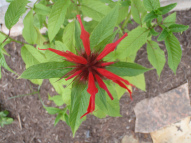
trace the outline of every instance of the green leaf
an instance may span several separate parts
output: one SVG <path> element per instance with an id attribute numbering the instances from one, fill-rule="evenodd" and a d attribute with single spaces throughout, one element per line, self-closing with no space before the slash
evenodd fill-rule
<path id="1" fill-rule="evenodd" d="M 120 99 L 124 94 L 127 90 L 123 88 L 117 84 L 115 84 L 113 88 L 114 89 L 115 89 L 118 99 L 119 101 Z M 129 86 L 128 87 L 129 89 Z"/>
<path id="2" fill-rule="evenodd" d="M 26 10 L 25 6 L 27 5 L 28 1 L 29 0 L 15 0 L 11 2 L 5 14 L 5 24 L 8 29 L 11 29 L 13 25 L 14 26 L 19 20 L 19 19 Z"/>
<path id="3" fill-rule="evenodd" d="M 119 24 L 123 21 L 125 20 L 128 15 L 129 11 L 129 5 L 121 5 L 119 8 L 119 15 L 118 19 L 117 24 Z"/>
<path id="4" fill-rule="evenodd" d="M 99 118 L 104 118 L 107 114 L 107 110 L 108 110 L 107 106 L 107 102 L 106 97 L 108 95 L 106 95 L 104 90 L 99 87 L 98 88 L 98 93 L 96 94 L 95 101 L 95 106 L 96 104 L 95 111 L 97 112 L 93 112 L 94 115 Z"/>
<path id="5" fill-rule="evenodd" d="M 61 106 L 65 103 L 64 102 L 61 95 L 57 95 L 52 97 L 49 95 L 48 96 L 48 100 L 50 100 L 54 101 L 54 102 L 57 106 Z"/>
<path id="6" fill-rule="evenodd" d="M 169 34 L 169 32 L 165 29 L 167 28 L 163 29 L 163 30 L 157 39 L 157 41 L 162 41 L 166 39 L 166 38 Z"/>
<path id="7" fill-rule="evenodd" d="M 5 117 L 10 113 L 6 110 L 0 112 L 0 117 Z"/>
<path id="8" fill-rule="evenodd" d="M 147 45 L 147 49 L 148 59 L 149 61 L 153 66 L 154 67 L 156 68 L 158 76 L 160 77 L 161 72 L 163 69 L 166 61 L 164 51 L 160 49 L 161 48 L 157 45 L 159 44 L 153 41 L 148 41 Z"/>
<path id="9" fill-rule="evenodd" d="M 11 42 L 11 40 L 9 39 L 5 40 L 7 41 L 3 43 L 3 42 L 7 37 L 1 33 L 0 34 L 0 49 L 6 45 L 7 44 Z"/>
<path id="10" fill-rule="evenodd" d="M 119 76 L 135 76 L 141 74 L 150 70 L 150 69 L 144 67 L 140 65 L 135 63 L 122 62 L 118 62 L 114 64 L 107 67 L 107 70 L 111 71 L 113 73 L 118 75 Z"/>
<path id="11" fill-rule="evenodd" d="M 41 15 L 39 14 L 35 14 L 34 17 L 34 26 L 39 29 L 41 29 L 44 25 L 43 24 L 45 21 L 46 16 Z"/>
<path id="12" fill-rule="evenodd" d="M 38 50 L 34 47 L 30 45 L 25 44 L 21 49 L 21 54 L 22 58 L 26 65 L 26 69 L 31 66 L 37 64 L 41 64 L 39 63 L 45 62 L 45 57 L 41 54 L 39 50 Z M 41 85 L 43 80 L 31 80 L 34 84 L 38 84 Z"/>
<path id="13" fill-rule="evenodd" d="M 13 121 L 13 119 L 6 116 L 10 113 L 8 111 L 4 110 L 5 111 L 1 111 L 0 114 L 0 126 L 3 127 L 5 126 L 3 125 L 7 125 L 12 123 Z"/>
<path id="14" fill-rule="evenodd" d="M 43 63 L 35 65 L 32 66 L 28 68 L 24 71 L 20 77 L 20 78 L 29 79 L 43 79 L 56 78 L 60 78 L 66 74 L 67 72 L 71 71 L 71 68 L 67 68 L 72 65 L 74 64 L 71 63 L 66 61 L 64 62 L 51 62 Z"/>
<path id="15" fill-rule="evenodd" d="M 50 107 L 43 106 L 49 114 L 52 114 L 50 115 L 56 114 L 62 111 L 62 110 L 58 108 Z"/>
<path id="16" fill-rule="evenodd" d="M 171 24 L 173 25 L 169 26 L 170 31 L 173 32 L 182 32 L 188 29 L 189 28 L 188 24 L 187 26 L 185 25 L 175 24 Z"/>
<path id="17" fill-rule="evenodd" d="M 172 3 L 174 4 L 170 4 L 166 6 L 158 8 L 158 9 L 161 13 L 161 15 L 163 15 L 167 13 L 175 7 L 176 7 L 177 3 Z"/>
<path id="18" fill-rule="evenodd" d="M 51 11 L 50 14 L 48 21 L 48 34 L 50 42 L 52 41 L 58 32 L 61 26 L 64 22 L 65 18 L 65 16 L 67 9 L 68 8 L 70 4 L 70 0 L 57 0 L 53 6 Z"/>
<path id="19" fill-rule="evenodd" d="M 82 42 L 80 38 L 81 33 L 81 29 L 78 21 L 76 19 L 75 22 L 75 44 L 77 49 L 80 50 L 77 48 L 82 47 Z"/>
<path id="20" fill-rule="evenodd" d="M 4 127 L 4 125 L 7 125 L 12 123 L 13 121 L 13 119 L 8 117 L 3 117 L 5 118 L 0 119 L 0 123 L 1 127 Z"/>
<path id="21" fill-rule="evenodd" d="M 45 39 L 45 37 L 40 33 L 39 29 L 35 27 L 35 28 L 37 32 L 37 39 L 36 44 L 37 44 L 40 46 L 45 44 L 43 43 L 47 41 L 47 39 Z"/>
<path id="22" fill-rule="evenodd" d="M 6 69 L 7 70 L 14 73 L 12 69 L 10 69 L 10 68 L 7 64 L 3 54 L 0 52 L 0 65 Z"/>
<path id="23" fill-rule="evenodd" d="M 157 19 L 157 23 L 160 25 L 163 19 L 163 16 L 162 15 L 158 15 Z"/>
<path id="24" fill-rule="evenodd" d="M 144 74 L 141 74 L 136 76 L 130 77 L 122 77 L 127 80 L 132 84 L 138 88 L 144 91 L 146 91 L 146 87 L 145 78 Z"/>
<path id="25" fill-rule="evenodd" d="M 109 13 L 109 14 L 105 16 L 102 20 L 96 27 L 93 31 L 90 37 L 90 44 L 91 48 L 93 48 L 100 43 L 105 39 L 112 34 L 118 18 L 118 10 L 119 6 L 117 3 L 117 6 L 110 12 Z"/>
<path id="26" fill-rule="evenodd" d="M 65 27 L 62 39 L 63 43 L 69 48 L 71 52 L 75 53 L 75 21 L 74 21 L 70 23 Z"/>
<path id="27" fill-rule="evenodd" d="M 55 45 L 57 50 L 66 51 L 70 49 L 64 44 L 64 43 L 59 41 L 55 41 Z"/>
<path id="28" fill-rule="evenodd" d="M 121 41 L 117 48 L 116 52 L 118 55 L 118 59 L 126 59 L 126 57 L 128 57 L 137 53 L 138 50 L 145 44 L 147 40 L 147 36 L 149 32 L 149 30 L 145 28 L 141 27 L 136 27 L 138 28 L 134 29 L 130 32 L 129 32 L 127 37 Z"/>
<path id="29" fill-rule="evenodd" d="M 163 22 L 163 24 L 167 26 L 168 27 L 171 25 L 176 23 L 176 12 L 173 13 L 165 18 Z"/>
<path id="30" fill-rule="evenodd" d="M 100 21 L 104 18 L 103 17 L 107 15 L 111 9 L 110 7 L 99 1 L 95 0 L 90 0 L 92 1 L 87 0 L 83 0 L 82 2 L 81 9 L 83 14 L 87 16 L 92 18 L 93 20 Z"/>
<path id="31" fill-rule="evenodd" d="M 152 29 L 151 27 L 150 32 L 153 36 L 158 36 L 159 35 L 158 31 L 157 33 L 153 27 Z"/>
<path id="32" fill-rule="evenodd" d="M 69 83 L 71 83 L 70 79 L 69 81 L 66 81 L 64 78 L 60 80 L 58 79 L 49 79 L 50 82 L 53 86 L 57 93 L 61 95 L 62 99 L 62 100 L 65 104 L 70 105 L 71 103 L 71 91 L 72 85 Z M 64 87 L 65 86 L 67 87 Z"/>
<path id="33" fill-rule="evenodd" d="M 148 22 L 153 20 L 154 19 L 158 17 L 154 12 L 155 11 L 152 11 L 145 16 L 144 22 Z"/>
<path id="34" fill-rule="evenodd" d="M 21 54 L 22 58 L 26 65 L 26 69 L 27 68 L 33 65 L 43 63 L 41 62 L 45 62 L 45 58 L 43 54 L 41 54 L 41 52 L 34 47 L 30 45 L 25 44 L 21 49 Z"/>
<path id="35" fill-rule="evenodd" d="M 160 3 L 159 0 L 143 0 L 144 5 L 147 11 L 150 11 L 158 9 L 160 7 Z"/>
<path id="36" fill-rule="evenodd" d="M 102 118 L 107 115 L 108 115 L 112 117 L 121 117 L 120 113 L 120 109 L 119 102 L 116 92 L 114 89 L 114 84 L 112 84 L 106 83 L 109 90 L 112 94 L 112 95 L 114 98 L 115 99 L 111 100 L 108 95 L 103 89 L 99 88 L 98 89 L 98 93 L 96 94 L 95 105 L 96 103 L 96 108 L 94 114 L 95 115 L 96 115 L 100 118 Z M 96 113 L 97 111 L 98 113 L 98 114 Z"/>
<path id="37" fill-rule="evenodd" d="M 62 62 L 64 58 L 64 57 L 61 56 L 55 53 L 48 50 L 46 50 L 45 53 L 44 53 L 48 62 L 54 62 L 52 61 L 58 62 Z M 53 43 L 49 45 L 45 45 L 49 47 L 44 47 L 44 46 L 40 48 L 45 49 L 51 47 L 51 48 L 56 49 L 61 51 L 65 51 L 70 49 L 63 43 L 59 41 L 55 41 L 55 46 Z"/>
<path id="38" fill-rule="evenodd" d="M 113 82 L 108 83 L 110 82 L 106 83 L 106 85 L 114 98 L 112 101 L 107 94 L 106 95 L 106 91 L 105 93 L 107 105 L 107 115 L 111 116 L 112 117 L 121 117 L 120 112 L 120 105 L 118 97 L 116 91 L 114 87 L 115 83 L 114 85 Z"/>
<path id="39" fill-rule="evenodd" d="M 143 2 L 140 0 L 131 0 L 131 13 L 133 17 L 133 19 L 134 19 L 136 23 L 140 24 L 142 26 L 143 25 L 143 21 L 145 16 L 147 13 L 148 12 L 144 9 Z"/>
<path id="40" fill-rule="evenodd" d="M 69 126 L 67 119 L 66 119 L 68 116 L 66 113 L 67 108 L 63 108 L 65 109 L 63 110 L 59 113 L 58 114 L 56 117 L 54 124 L 55 127 L 60 120 L 61 120 L 65 121 Z"/>
<path id="41" fill-rule="evenodd" d="M 115 37 L 118 32 L 118 30 L 116 30 L 116 31 L 112 33 L 113 34 L 109 36 L 96 46 L 95 45 L 95 49 L 97 49 L 97 51 L 102 51 L 105 47 L 107 44 L 112 43 Z"/>
<path id="42" fill-rule="evenodd" d="M 96 117 L 101 119 L 106 117 L 108 115 L 106 113 L 102 111 L 102 108 L 101 111 L 97 105 L 95 105 L 95 108 L 96 112 L 93 112 L 93 115 L 96 116 Z M 97 97 L 97 96 L 96 95 L 96 97 Z"/>
<path id="43" fill-rule="evenodd" d="M 37 38 L 37 32 L 34 26 L 34 23 L 33 10 L 30 10 L 29 12 L 24 19 L 23 24 L 24 22 L 24 28 L 22 34 L 24 38 L 28 43 L 32 44 L 36 44 Z"/>
<path id="44" fill-rule="evenodd" d="M 72 88 L 71 99 L 71 105 L 69 117 L 69 121 L 71 129 L 73 133 L 73 137 L 74 136 L 77 130 L 85 117 L 82 119 L 80 119 L 81 116 L 86 113 L 87 107 L 88 107 L 89 99 L 90 96 L 89 95 L 87 92 L 87 90 L 86 86 L 82 84 L 78 84 L 74 83 Z"/>
<path id="45" fill-rule="evenodd" d="M 56 117 L 55 120 L 54 125 L 55 127 L 63 116 L 63 113 L 59 113 Z"/>
<path id="46" fill-rule="evenodd" d="M 174 73 L 176 73 L 176 70 L 181 60 L 182 52 L 179 41 L 178 40 L 174 35 L 167 35 L 169 36 L 165 39 L 165 43 L 168 55 L 168 64 L 170 68 L 171 68 Z"/>
<path id="47" fill-rule="evenodd" d="M 50 15 L 49 14 L 51 10 L 52 9 L 42 4 L 38 3 L 39 4 L 35 4 L 34 9 L 34 11 L 38 14 L 48 16 L 46 15 Z"/>

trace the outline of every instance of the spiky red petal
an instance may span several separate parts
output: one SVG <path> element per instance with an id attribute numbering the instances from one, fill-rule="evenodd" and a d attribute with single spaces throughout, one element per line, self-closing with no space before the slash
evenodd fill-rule
<path id="1" fill-rule="evenodd" d="M 117 84 L 123 88 L 124 88 L 129 92 L 131 100 L 133 100 L 132 97 L 132 93 L 130 89 L 126 87 L 126 85 L 119 80 L 113 80 L 113 82 L 117 83 Z"/>
<path id="2" fill-rule="evenodd" d="M 128 85 L 134 86 L 128 82 L 128 81 L 113 73 L 109 71 L 102 68 L 97 68 L 98 73 L 99 73 L 109 79 L 114 80 L 120 80 L 127 84 Z"/>
<path id="3" fill-rule="evenodd" d="M 106 91 L 109 96 L 111 99 L 112 101 L 114 99 L 112 95 L 103 81 L 96 73 L 95 77 L 97 81 L 99 86 Z"/>
<path id="4" fill-rule="evenodd" d="M 87 64 L 87 61 L 84 57 L 78 56 L 69 51 L 64 52 L 59 50 L 53 49 L 51 48 L 43 49 L 37 48 L 40 50 L 48 50 L 53 52 L 59 55 L 64 57 L 68 60 L 72 62 L 83 64 Z"/>
<path id="5" fill-rule="evenodd" d="M 77 15 L 77 18 L 80 24 L 81 28 L 81 33 L 80 37 L 82 40 L 85 50 L 87 55 L 89 56 L 91 52 L 90 49 L 90 40 L 89 39 L 90 35 L 89 34 L 85 29 L 82 22 L 80 15 Z"/>
<path id="6" fill-rule="evenodd" d="M 111 65 L 115 63 L 116 62 L 104 62 L 106 63 L 101 63 L 101 67 L 102 65 L 103 67 Z"/>
<path id="7" fill-rule="evenodd" d="M 74 77 L 78 75 L 82 72 L 82 70 L 78 70 L 80 71 L 77 71 L 73 74 L 64 80 L 66 80 L 66 81 L 73 78 Z"/>
<path id="8" fill-rule="evenodd" d="M 123 36 L 114 43 L 107 44 L 103 51 L 98 55 L 97 60 L 101 60 L 103 58 L 111 52 L 115 50 L 116 47 L 121 41 L 122 40 L 127 36 L 127 34 L 126 32 Z"/>
<path id="9" fill-rule="evenodd" d="M 90 100 L 89 105 L 87 111 L 81 118 L 88 114 L 93 112 L 95 109 L 95 96 L 98 91 L 98 89 L 96 87 L 94 77 L 92 72 L 90 70 L 89 74 L 88 83 L 88 87 L 87 91 L 91 96 L 90 95 Z"/>

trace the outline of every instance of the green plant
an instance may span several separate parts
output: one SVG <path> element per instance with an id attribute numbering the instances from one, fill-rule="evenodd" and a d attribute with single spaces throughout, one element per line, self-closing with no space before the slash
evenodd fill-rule
<path id="1" fill-rule="evenodd" d="M 4 110 L 5 111 L 1 111 L 0 114 L 0 126 L 3 127 L 5 126 L 3 125 L 7 125 L 12 123 L 13 122 L 13 118 L 8 117 L 6 116 L 10 113 L 8 111 Z"/>
<path id="2" fill-rule="evenodd" d="M 168 65 L 175 74 L 181 59 L 182 53 L 179 41 L 173 34 L 177 32 L 182 32 L 188 29 L 188 26 L 176 24 L 176 12 L 164 18 L 164 15 L 174 8 L 177 4 L 172 4 L 162 7 L 160 5 L 159 0 L 120 0 L 116 2 L 109 0 L 52 0 L 52 3 L 48 0 L 37 0 L 33 7 L 28 7 L 28 0 L 12 0 L 5 15 L 5 23 L 10 32 L 13 25 L 16 24 L 20 16 L 28 9 L 30 10 L 23 21 L 24 27 L 22 35 L 26 42 L 17 41 L 0 31 L 1 52 L 0 53 L 0 65 L 10 71 L 12 71 L 7 65 L 4 56 L 6 53 L 4 46 L 11 42 L 16 42 L 22 44 L 21 55 L 26 65 L 26 69 L 20 77 L 21 78 L 29 79 L 36 84 L 41 85 L 44 79 L 48 79 L 59 95 L 48 98 L 54 101 L 57 106 L 65 104 L 65 108 L 61 109 L 53 107 L 43 107 L 51 114 L 57 114 L 55 125 L 61 120 L 65 121 L 71 128 L 74 134 L 86 117 L 79 119 L 85 112 L 90 113 L 99 118 L 103 118 L 107 116 L 117 117 L 121 116 L 120 111 L 119 100 L 126 90 L 131 94 L 131 85 L 145 91 L 145 81 L 144 72 L 151 70 L 135 63 L 134 61 L 138 51 L 144 44 L 147 44 L 147 49 L 148 59 L 153 67 L 155 68 L 159 77 L 164 67 L 166 61 L 164 51 L 160 49 L 159 44 L 151 39 L 158 35 L 158 41 L 164 41 L 165 43 L 168 55 Z M 91 68 L 85 74 L 79 70 L 72 69 L 79 66 L 75 63 L 82 64 L 92 57 L 97 61 L 101 60 L 100 64 L 109 63 L 100 68 L 105 69 L 121 77 L 119 81 L 115 79 L 113 74 L 100 70 L 96 65 L 96 69 Z M 83 78 L 77 75 L 83 73 L 85 80 L 84 84 L 75 82 L 71 84 L 72 80 L 68 80 L 76 76 Z M 130 17 L 139 25 L 130 31 L 127 28 L 128 23 L 132 21 Z M 120 38 L 126 31 L 129 34 L 125 36 L 116 44 L 112 43 L 116 35 Z M 90 16 L 92 20 L 88 22 L 81 20 L 78 22 L 76 18 L 77 15 L 81 15 L 82 19 Z M 40 33 L 40 28 L 47 27 L 47 31 L 44 35 Z M 100 60 L 97 56 L 103 51 L 107 53 Z M 102 79 L 96 78 L 96 73 Z M 97 71 L 92 75 L 91 70 Z M 110 99 L 107 94 L 114 97 Z M 95 90 L 99 87 L 99 91 Z M 117 45 L 117 50 L 114 49 Z M 107 78 L 111 80 L 104 80 Z M 95 108 L 96 112 L 93 112 Z"/>

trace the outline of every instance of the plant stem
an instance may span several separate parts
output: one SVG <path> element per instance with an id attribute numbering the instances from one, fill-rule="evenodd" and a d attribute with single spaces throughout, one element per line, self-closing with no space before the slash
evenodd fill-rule
<path id="1" fill-rule="evenodd" d="M 1 43 L 2 45 L 5 41 L 6 43 L 6 40 L 9 38 L 10 34 L 10 29 L 6 39 Z"/>
<path id="2" fill-rule="evenodd" d="M 37 0 L 34 4 L 34 5 L 38 3 L 39 2 L 41 1 L 39 0 Z"/>
<path id="3" fill-rule="evenodd" d="M 27 5 L 25 6 L 29 9 L 33 9 L 31 6 Z"/>
<path id="4" fill-rule="evenodd" d="M 123 31 L 128 22 L 131 16 L 131 9 L 130 12 L 128 14 L 126 19 L 122 25 L 122 29 Z"/>
<path id="5" fill-rule="evenodd" d="M 40 92 L 38 91 L 35 92 L 27 94 L 19 95 L 8 98 L 8 100 L 21 97 L 32 95 L 37 94 Z"/>
<path id="6" fill-rule="evenodd" d="M 14 42 L 21 44 L 26 44 L 20 41 L 18 41 L 10 37 L 9 35 L 7 36 L 8 35 L 3 32 L 1 30 L 0 33 L 8 37 L 4 40 L 4 41 L 8 39 L 9 39 Z"/>
<path id="7" fill-rule="evenodd" d="M 117 26 L 119 30 L 119 36 L 120 38 L 123 34 L 123 32 L 120 26 Z"/>

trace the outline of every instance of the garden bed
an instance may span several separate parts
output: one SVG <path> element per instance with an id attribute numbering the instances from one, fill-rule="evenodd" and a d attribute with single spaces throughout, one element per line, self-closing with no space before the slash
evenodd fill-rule
<path id="1" fill-rule="evenodd" d="M 120 99 L 121 111 L 121 115 L 124 117 L 108 117 L 104 119 L 99 119 L 91 115 L 87 115 L 87 120 L 83 122 L 79 129 L 76 133 L 75 138 L 72 138 L 72 133 L 69 127 L 64 122 L 60 122 L 54 127 L 55 115 L 49 115 L 43 107 L 37 94 L 11 99 L 9 99 L 10 97 L 32 93 L 31 88 L 35 91 L 37 91 L 38 87 L 29 81 L 22 79 L 17 79 L 17 76 L 2 68 L 2 78 L 0 81 L 0 100 L 1 110 L 7 109 L 10 113 L 10 116 L 14 118 L 13 124 L 5 126 L 4 128 L 0 128 L 0 143 L 68 143 L 72 142 L 77 143 L 85 142 L 98 143 L 116 143 L 121 142 L 123 136 L 132 134 L 139 139 L 139 141 L 152 141 L 149 134 L 134 133 L 135 123 L 136 118 L 133 109 L 138 102 L 146 98 L 151 98 L 177 87 L 187 82 L 189 83 L 189 88 L 191 84 L 191 27 L 187 31 L 176 35 L 178 38 L 182 46 L 183 56 L 175 76 L 166 64 L 161 74 L 160 81 L 158 78 L 156 71 L 152 70 L 146 73 L 145 74 L 147 88 L 147 92 L 144 92 L 138 89 L 134 89 L 133 96 L 133 100 L 132 102 L 126 94 Z M 20 74 L 24 71 L 25 65 L 21 57 L 20 52 L 21 45 L 14 43 L 12 43 L 4 47 L 11 56 L 10 57 L 6 56 L 6 60 L 11 69 Z M 48 101 L 48 93 L 51 95 L 56 95 L 56 93 L 48 80 L 44 80 L 40 91 L 40 95 L 44 103 L 49 106 L 54 105 L 52 102 Z M 177 12 L 177 23 L 191 26 L 191 10 L 185 11 Z M 145 46 L 139 50 L 136 62 L 146 67 L 150 68 L 151 66 L 148 61 L 147 58 L 146 46 Z M 164 43 L 160 41 L 160 46 L 164 51 Z M 21 40 L 23 37 L 17 37 L 15 38 Z M 191 87 L 190 92 L 191 94 Z"/>

